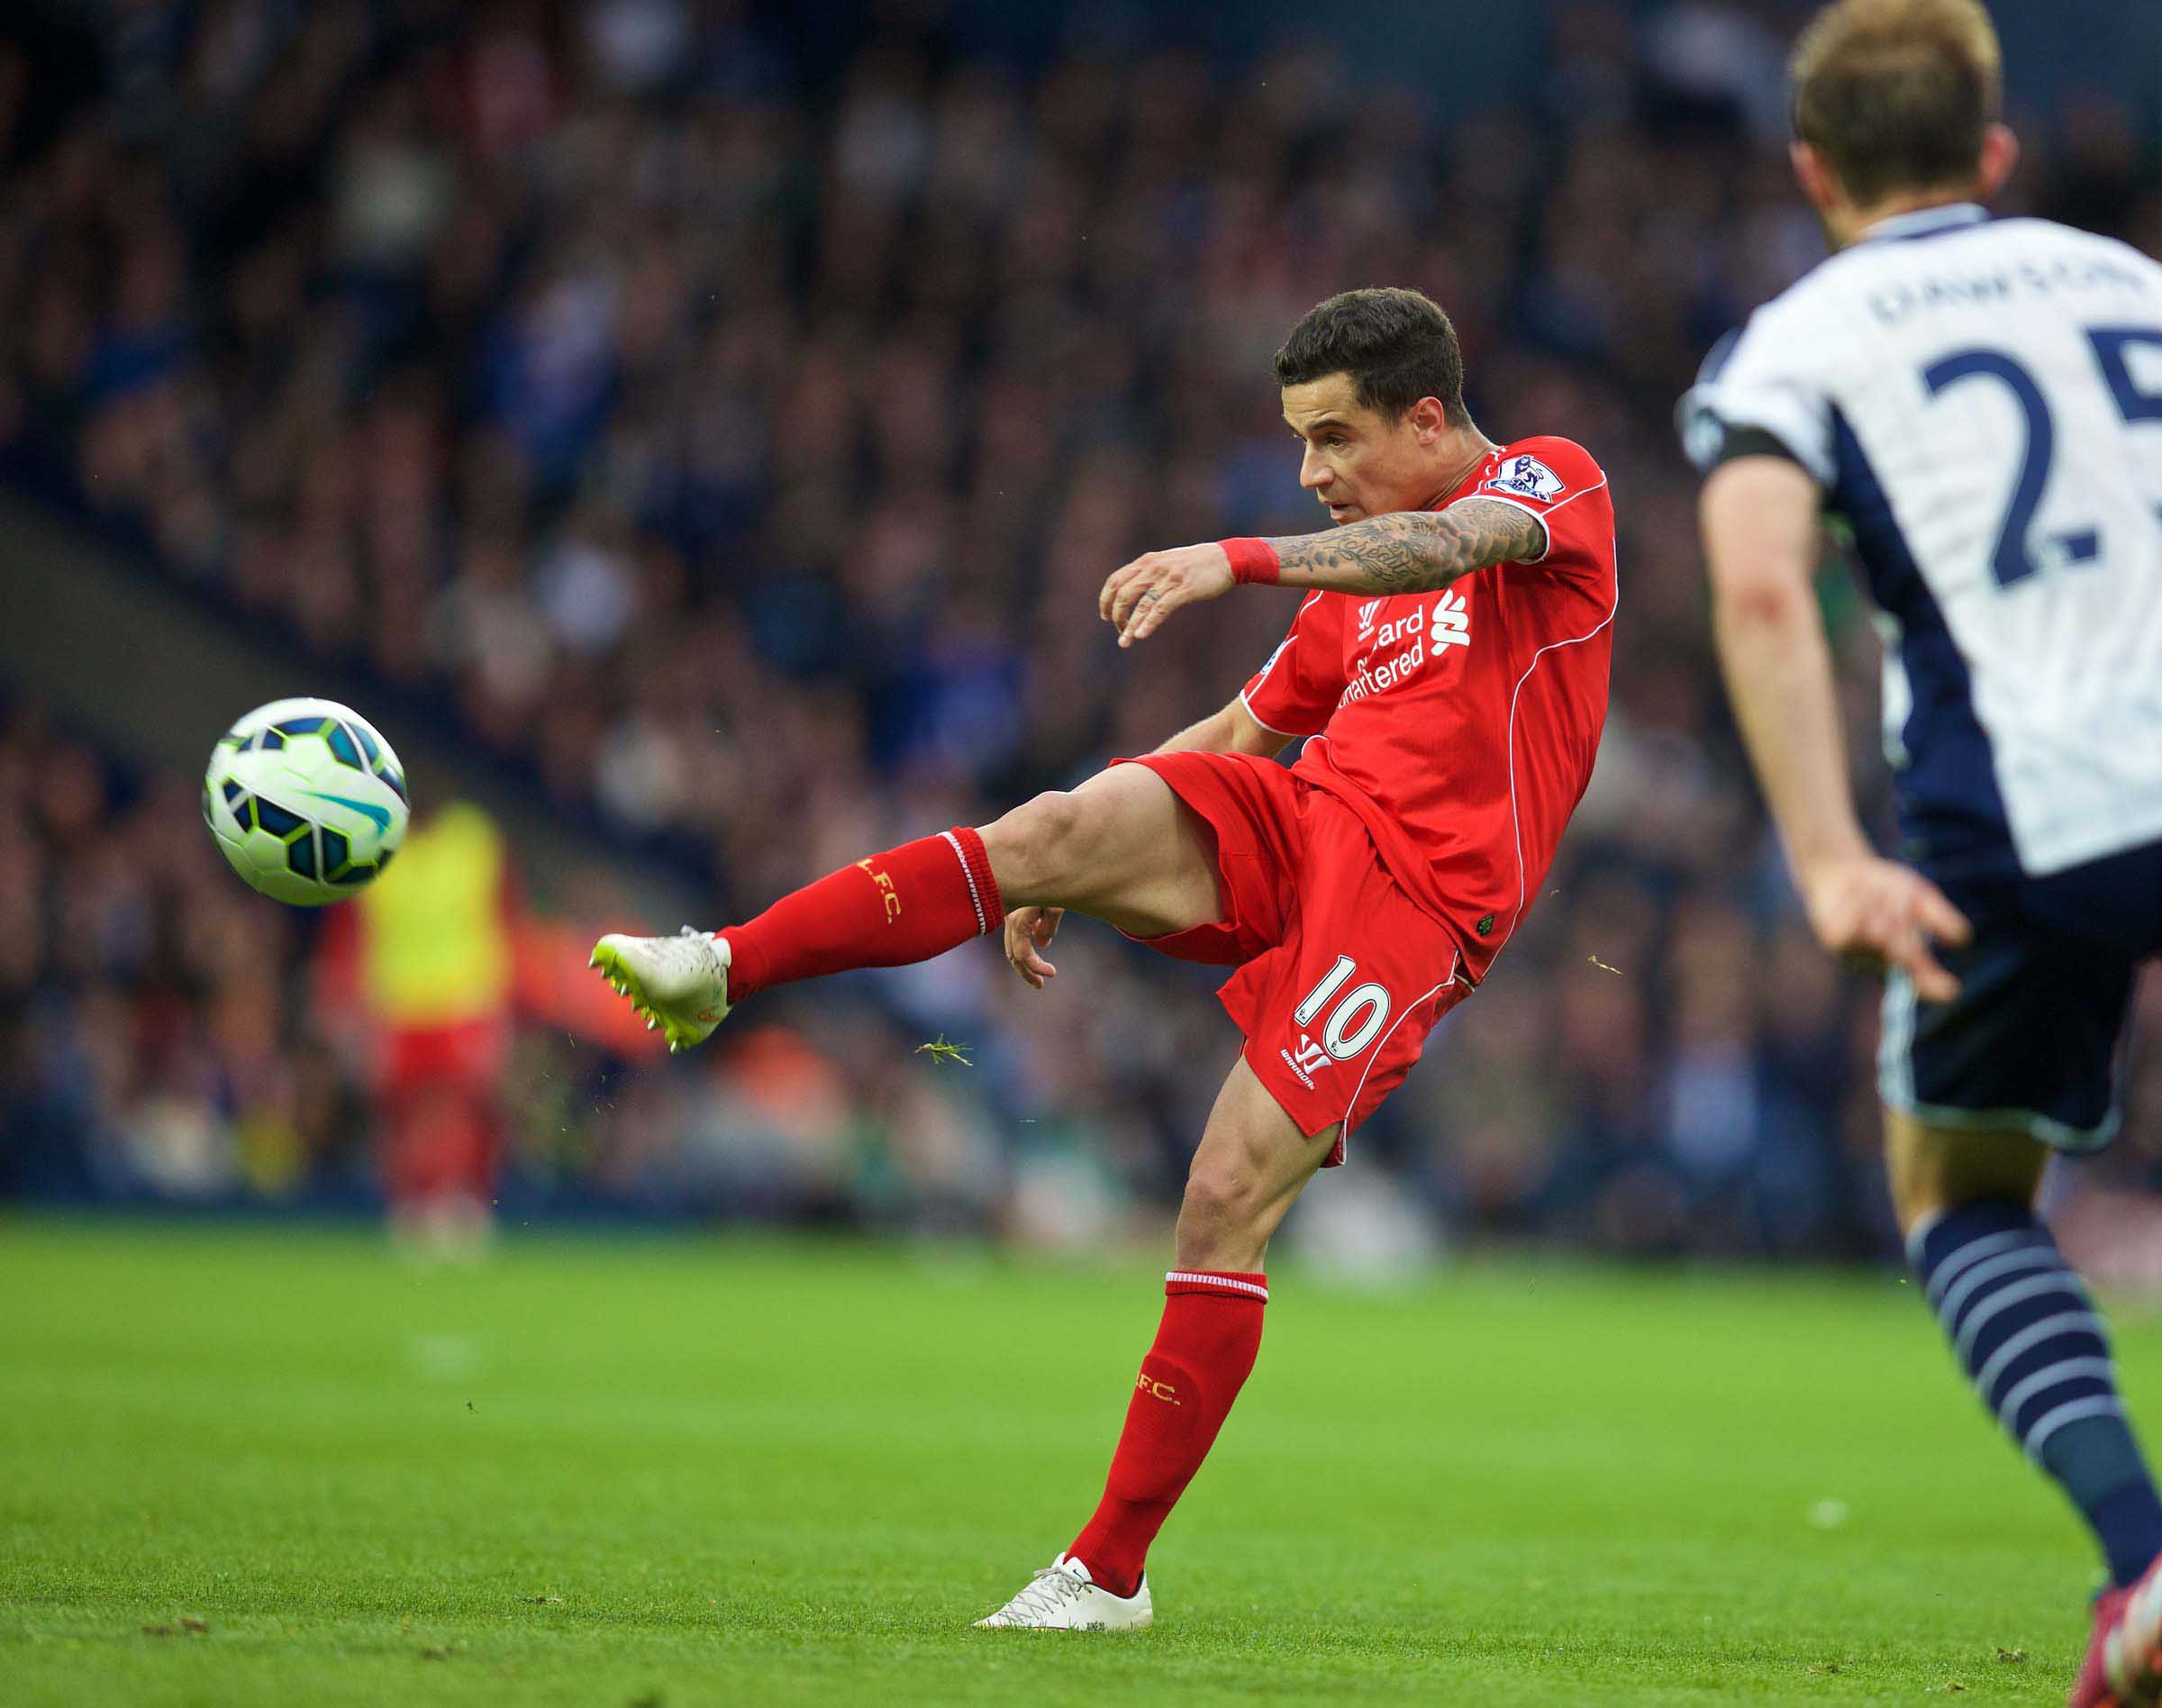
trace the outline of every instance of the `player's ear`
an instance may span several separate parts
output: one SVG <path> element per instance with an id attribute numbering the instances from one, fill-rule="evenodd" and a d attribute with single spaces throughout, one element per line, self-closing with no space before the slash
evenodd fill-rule
<path id="1" fill-rule="evenodd" d="M 1409 422 L 1422 445 L 1431 445 L 1448 431 L 1447 408 L 1436 398 L 1428 395 L 1415 403 L 1409 413 Z"/>
<path id="2" fill-rule="evenodd" d="M 1846 200 L 1845 190 L 1827 161 L 1811 144 L 1798 140 L 1790 143 L 1790 161 L 1799 185 L 1806 199 L 1821 214 L 1828 213 Z"/>
<path id="3" fill-rule="evenodd" d="M 1977 177 L 1978 199 L 1987 202 L 1999 194 L 2016 168 L 2021 156 L 2020 145 L 2016 135 L 2008 125 L 2001 122 L 1992 122 L 1986 129 L 1978 164 Z"/>

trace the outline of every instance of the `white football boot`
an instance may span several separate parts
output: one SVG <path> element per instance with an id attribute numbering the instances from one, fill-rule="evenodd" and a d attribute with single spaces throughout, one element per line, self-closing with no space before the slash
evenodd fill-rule
<path id="1" fill-rule="evenodd" d="M 636 937 L 613 932 L 599 939 L 588 962 L 647 1019 L 648 1029 L 663 1031 L 673 1052 L 704 1041 L 731 1010 L 727 984 L 731 954 L 726 941 L 686 924 L 676 937 Z"/>
<path id="2" fill-rule="evenodd" d="M 1121 1598 L 1094 1583 L 1085 1564 L 1061 1553 L 1049 1567 L 1036 1570 L 1028 1585 L 999 1611 L 974 1622 L 977 1628 L 1104 1631 L 1141 1630 L 1153 1624 L 1152 1599 L 1145 1576 L 1131 1597 Z"/>

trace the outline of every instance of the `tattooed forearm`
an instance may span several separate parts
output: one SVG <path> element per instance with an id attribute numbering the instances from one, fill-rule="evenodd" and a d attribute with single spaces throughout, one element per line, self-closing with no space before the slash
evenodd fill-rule
<path id="1" fill-rule="evenodd" d="M 1534 559 L 1544 553 L 1548 539 L 1542 521 L 1520 507 L 1490 500 L 1471 499 L 1440 512 L 1404 512 L 1379 515 L 1320 533 L 1275 538 L 1267 542 L 1278 553 L 1283 584 L 1383 595 L 1435 590 L 1485 565 Z"/>

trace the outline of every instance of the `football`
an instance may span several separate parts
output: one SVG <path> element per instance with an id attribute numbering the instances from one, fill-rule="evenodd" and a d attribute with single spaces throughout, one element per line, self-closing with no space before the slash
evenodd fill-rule
<path id="1" fill-rule="evenodd" d="M 237 722 L 213 747 L 204 784 L 203 814 L 221 850 L 238 874 L 257 891 L 282 904 L 307 906 L 327 904 L 354 894 L 386 868 L 404 840 L 410 813 L 403 766 L 374 726 L 345 705 L 320 698 L 289 698 L 261 706 Z"/>

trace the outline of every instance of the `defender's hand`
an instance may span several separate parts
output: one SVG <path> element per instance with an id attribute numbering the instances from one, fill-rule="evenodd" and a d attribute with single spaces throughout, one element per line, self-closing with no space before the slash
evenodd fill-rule
<path id="1" fill-rule="evenodd" d="M 1868 854 L 1824 861 L 1803 875 L 1801 887 L 1811 924 L 1822 946 L 1874 972 L 1895 966 L 1910 974 L 1919 996 L 1932 1002 L 1948 1002 L 1958 995 L 1959 982 L 1939 962 L 1930 947 L 1932 941 L 1961 946 L 1972 939 L 1971 924 L 1935 885 L 1910 868 Z"/>
<path id="2" fill-rule="evenodd" d="M 1062 920 L 1064 908 L 1025 906 L 1007 912 L 1004 925 L 1004 941 L 1006 957 L 1021 977 L 1033 988 L 1041 989 L 1046 979 L 1056 977 L 1056 968 L 1038 952 L 1049 945 Z"/>
<path id="3" fill-rule="evenodd" d="M 1143 555 L 1124 566 L 1108 578 L 1099 596 L 1100 615 L 1118 628 L 1120 647 L 1126 647 L 1153 632 L 1170 612 L 1181 606 L 1213 599 L 1236 586 L 1227 555 L 1220 543 L 1206 543 Z"/>

